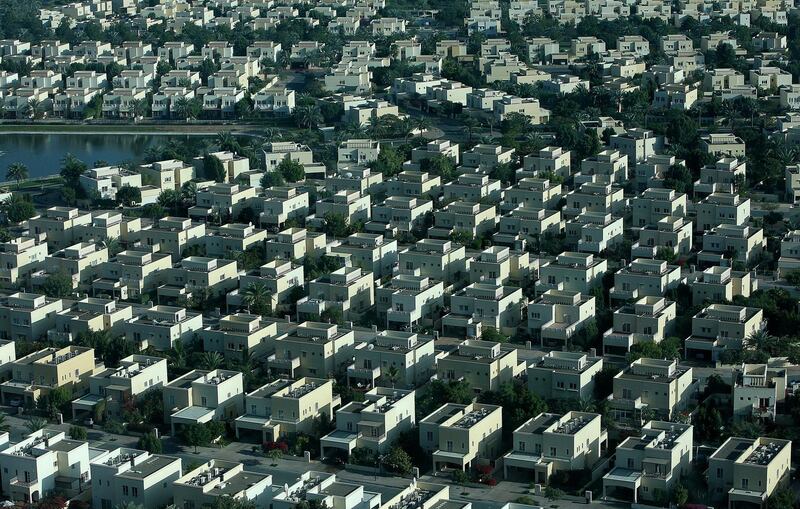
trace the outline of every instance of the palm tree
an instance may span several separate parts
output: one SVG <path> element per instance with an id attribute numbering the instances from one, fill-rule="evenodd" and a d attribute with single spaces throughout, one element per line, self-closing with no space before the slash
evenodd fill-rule
<path id="1" fill-rule="evenodd" d="M 188 120 L 190 113 L 191 105 L 190 107 L 189 99 L 184 96 L 180 96 L 174 103 L 173 112 L 177 117 L 181 119 Z"/>
<path id="2" fill-rule="evenodd" d="M 35 120 L 39 118 L 41 111 L 42 106 L 41 101 L 35 98 L 28 99 L 27 107 L 28 107 L 27 111 L 31 118 Z"/>
<path id="3" fill-rule="evenodd" d="M 272 293 L 265 283 L 251 283 L 242 293 L 243 302 L 247 307 L 248 313 L 252 310 L 259 314 L 265 314 L 270 310 Z"/>
<path id="4" fill-rule="evenodd" d="M 396 383 L 400 377 L 400 373 L 398 368 L 394 365 L 387 368 L 387 370 L 383 374 L 386 379 L 391 385 L 392 388 L 394 388 Z"/>
<path id="5" fill-rule="evenodd" d="M 30 433 L 33 433 L 44 428 L 48 425 L 48 421 L 42 417 L 34 416 L 29 418 L 25 424 L 25 426 Z"/>
<path id="6" fill-rule="evenodd" d="M 424 116 L 419 117 L 415 117 L 414 120 L 415 128 L 420 131 L 420 135 L 421 134 L 427 131 L 431 126 L 431 122 L 429 118 Z"/>
<path id="7" fill-rule="evenodd" d="M 469 115 L 463 115 L 462 121 L 464 128 L 467 132 L 468 138 L 468 144 L 472 144 L 474 132 L 480 125 L 480 124 L 473 116 Z"/>
<path id="8" fill-rule="evenodd" d="M 147 111 L 147 103 L 142 99 L 134 99 L 131 104 L 131 109 L 134 119 L 135 123 L 137 118 L 146 116 Z"/>
<path id="9" fill-rule="evenodd" d="M 180 191 L 181 197 L 185 204 L 189 206 L 195 205 L 196 201 L 197 191 L 198 193 L 197 185 L 194 181 L 190 181 L 183 184 Z"/>
<path id="10" fill-rule="evenodd" d="M 776 338 L 768 333 L 764 328 L 755 332 L 745 339 L 745 346 L 750 349 L 771 353 L 776 343 Z"/>
<path id="11" fill-rule="evenodd" d="M 280 140 L 282 138 L 282 134 L 280 130 L 275 128 L 271 128 L 267 127 L 269 128 L 264 129 L 263 136 L 265 140 L 270 141 Z"/>
<path id="12" fill-rule="evenodd" d="M 20 182 L 28 178 L 29 172 L 27 166 L 19 162 L 10 164 L 5 175 L 8 180 L 16 180 L 18 189 L 20 186 Z"/>
<path id="13" fill-rule="evenodd" d="M 308 129 L 312 129 L 322 123 L 324 119 L 318 106 L 314 105 L 304 105 L 296 108 L 294 114 L 295 120 L 299 127 L 303 127 Z"/>
<path id="14" fill-rule="evenodd" d="M 125 501 L 115 506 L 114 509 L 144 509 L 142 505 L 134 503 L 135 502 L 129 501 Z"/>
<path id="15" fill-rule="evenodd" d="M 103 242 L 103 243 L 108 251 L 109 256 L 115 255 L 122 251 L 122 246 L 119 237 L 110 237 Z"/>
<path id="16" fill-rule="evenodd" d="M 185 348 L 181 341 L 176 341 L 169 353 L 168 357 L 170 360 L 170 365 L 176 368 L 181 369 L 185 368 L 186 364 L 187 356 Z"/>
<path id="17" fill-rule="evenodd" d="M 204 352 L 201 357 L 200 363 L 203 369 L 210 370 L 218 369 L 224 363 L 224 359 L 220 353 L 216 352 Z"/>
<path id="18" fill-rule="evenodd" d="M 236 370 L 242 372 L 244 376 L 245 387 L 250 387 L 255 379 L 255 372 L 258 368 L 255 358 L 252 351 L 243 351 L 241 359 L 235 362 Z"/>
<path id="19" fill-rule="evenodd" d="M 242 148 L 230 131 L 222 131 L 217 134 L 217 143 L 221 150 L 236 153 Z"/>

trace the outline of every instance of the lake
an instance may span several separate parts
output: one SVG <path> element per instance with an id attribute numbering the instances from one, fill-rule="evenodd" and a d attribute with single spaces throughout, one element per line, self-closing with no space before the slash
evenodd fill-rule
<path id="1" fill-rule="evenodd" d="M 165 142 L 171 138 L 185 139 L 190 136 L 171 134 L 103 134 L 55 133 L 45 132 L 30 134 L 20 134 L 0 132 L 0 181 L 5 181 L 5 171 L 11 163 L 21 162 L 27 166 L 31 178 L 58 174 L 62 159 L 67 153 L 71 153 L 90 167 L 94 166 L 95 161 L 101 160 L 114 164 L 130 161 L 141 162 L 148 148 Z"/>

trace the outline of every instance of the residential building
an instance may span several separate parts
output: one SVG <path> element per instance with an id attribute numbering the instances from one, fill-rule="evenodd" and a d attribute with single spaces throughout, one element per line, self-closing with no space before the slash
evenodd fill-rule
<path id="1" fill-rule="evenodd" d="M 11 372 L 11 379 L 0 384 L 0 398 L 5 405 L 14 404 L 24 407 L 33 407 L 39 398 L 47 395 L 52 389 L 63 388 L 73 397 L 83 394 L 89 389 L 89 377 L 95 372 L 96 366 L 93 347 L 68 346 L 62 348 L 48 347 L 11 361 L 4 369 Z"/>
<path id="2" fill-rule="evenodd" d="M 578 252 L 587 252 L 599 254 L 623 241 L 623 221 L 621 217 L 615 218 L 608 214 L 587 211 L 580 214 L 575 218 L 566 222 L 565 226 L 567 242 L 576 247 Z"/>
<path id="3" fill-rule="evenodd" d="M 465 405 L 447 403 L 419 421 L 420 445 L 427 451 L 432 452 L 433 470 L 437 471 L 448 466 L 466 471 L 479 464 L 495 460 L 501 452 L 502 418 L 502 407 L 477 403 Z"/>
<path id="4" fill-rule="evenodd" d="M 616 449 L 617 459 L 614 468 L 603 477 L 603 495 L 630 500 L 635 503 L 657 500 L 673 490 L 680 480 L 692 472 L 693 448 L 693 426 L 686 424 L 654 420 L 644 424 L 640 434 L 626 438 Z"/>
<path id="5" fill-rule="evenodd" d="M 741 198 L 738 194 L 720 193 L 713 193 L 695 205 L 696 213 L 696 218 L 695 231 L 702 232 L 716 227 L 723 224 L 730 225 L 743 225 L 750 219 L 750 198 Z"/>
<path id="6" fill-rule="evenodd" d="M 372 272 L 365 271 L 358 267 L 349 266 L 341 268 L 312 280 L 308 284 L 308 297 L 301 298 L 297 303 L 297 311 L 299 316 L 318 317 L 326 311 L 334 310 L 345 320 L 354 320 L 374 305 L 374 276 Z"/>
<path id="7" fill-rule="evenodd" d="M 16 341 L 35 341 L 46 337 L 48 330 L 55 328 L 57 313 L 63 310 L 63 301 L 38 294 L 15 292 L 0 300 L 0 336 L 4 339 L 8 339 Z"/>
<path id="8" fill-rule="evenodd" d="M 304 267 L 282 258 L 278 258 L 263 265 L 258 269 L 239 273 L 238 288 L 228 292 L 226 296 L 226 303 L 229 309 L 233 307 L 241 309 L 250 309 L 245 297 L 247 290 L 251 287 L 265 286 L 269 294 L 265 303 L 267 309 L 274 311 L 289 309 L 296 299 L 292 297 L 297 295 L 297 290 L 302 286 L 304 279 Z"/>
<path id="9" fill-rule="evenodd" d="M 791 441 L 768 437 L 750 438 L 730 437 L 709 457 L 708 480 L 710 496 L 712 500 L 724 501 L 727 497 L 729 507 L 749 505 L 761 508 L 766 507 L 768 498 L 778 489 L 789 484 L 791 465 Z"/>
<path id="10" fill-rule="evenodd" d="M 697 279 L 691 284 L 693 305 L 700 305 L 707 301 L 713 303 L 732 302 L 735 296 L 747 297 L 758 288 L 758 280 L 750 272 L 734 271 L 729 267 L 713 266 L 704 270 Z"/>
<path id="11" fill-rule="evenodd" d="M 399 269 L 410 271 L 419 271 L 419 275 L 435 280 L 443 281 L 447 284 L 452 284 L 466 277 L 468 267 L 465 247 L 459 244 L 455 244 L 448 240 L 428 239 L 423 239 L 399 252 Z"/>
<path id="12" fill-rule="evenodd" d="M 236 418 L 235 425 L 237 439 L 244 440 L 252 437 L 260 444 L 271 442 L 299 433 L 312 433 L 314 421 L 326 415 L 329 422 L 333 419 L 334 406 L 338 404 L 338 396 L 333 395 L 333 381 L 328 379 L 304 377 L 297 380 L 281 379 L 272 381 L 245 395 L 244 414 Z"/>
<path id="13" fill-rule="evenodd" d="M 382 454 L 395 444 L 400 434 L 414 429 L 416 420 L 415 411 L 415 391 L 379 387 L 375 387 L 364 394 L 364 400 L 351 402 L 336 411 L 336 429 L 320 439 L 321 456 L 328 458 L 339 455 L 347 458 L 354 448 L 365 449 L 375 454 Z"/>
<path id="14" fill-rule="evenodd" d="M 165 422 L 171 425 L 171 434 L 174 436 L 181 426 L 206 423 L 212 420 L 226 420 L 230 421 L 243 414 L 244 404 L 243 376 L 241 372 L 220 369 L 208 370 L 195 369 L 167 383 L 163 389 L 163 398 Z"/>
<path id="15" fill-rule="evenodd" d="M 352 330 L 340 330 L 336 324 L 313 322 L 302 322 L 292 332 L 275 339 L 275 353 L 267 358 L 267 367 L 277 373 L 285 374 L 292 378 L 307 376 L 327 376 L 351 362 L 355 336 Z"/>
<path id="16" fill-rule="evenodd" d="M 442 318 L 442 328 L 445 335 L 451 334 L 457 337 L 480 337 L 484 328 L 491 328 L 499 332 L 510 336 L 515 334 L 520 324 L 525 303 L 521 288 L 510 286 L 505 286 L 494 283 L 484 282 L 471 284 L 451 296 L 451 312 Z"/>
<path id="17" fill-rule="evenodd" d="M 501 343 L 470 339 L 462 342 L 454 349 L 438 360 L 436 367 L 438 379 L 446 381 L 465 380 L 475 392 L 497 390 L 501 384 L 511 381 L 524 370 L 524 363 L 518 363 L 516 349 L 501 350 Z"/>
<path id="18" fill-rule="evenodd" d="M 618 422 L 641 425 L 644 410 L 667 419 L 672 419 L 687 408 L 695 383 L 692 377 L 692 368 L 679 367 L 677 361 L 643 358 L 639 358 L 617 374 L 613 380 L 613 392 L 608 399 L 612 414 Z"/>
<path id="19" fill-rule="evenodd" d="M 677 192 L 671 189 L 660 189 L 648 188 L 631 200 L 632 216 L 632 225 L 643 227 L 649 225 L 656 224 L 663 219 L 669 217 L 686 217 L 688 209 L 688 203 L 686 194 Z"/>
<path id="20" fill-rule="evenodd" d="M 126 338 L 133 341 L 136 346 L 141 350 L 151 347 L 157 350 L 164 351 L 173 348 L 176 342 L 183 342 L 192 340 L 197 333 L 202 330 L 203 318 L 200 313 L 191 312 L 182 307 L 157 305 L 147 309 L 140 315 L 134 317 L 126 323 L 125 328 Z"/>
<path id="21" fill-rule="evenodd" d="M 539 280 L 536 284 L 537 294 L 542 293 L 549 289 L 568 290 L 583 293 L 588 295 L 595 286 L 601 284 L 603 276 L 607 270 L 608 264 L 606 260 L 598 258 L 589 253 L 563 252 L 557 256 L 555 261 L 546 262 L 539 267 Z"/>
<path id="22" fill-rule="evenodd" d="M 221 226 L 214 231 L 209 232 L 205 237 L 205 254 L 210 257 L 221 258 L 228 257 L 235 253 L 241 253 L 249 249 L 263 246 L 267 236 L 266 230 L 260 229 L 251 224 L 234 223 L 230 223 Z"/>
<path id="23" fill-rule="evenodd" d="M 571 411 L 561 415 L 550 413 L 542 413 L 526 421 L 513 432 L 512 450 L 503 457 L 504 478 L 508 479 L 515 473 L 522 474 L 536 484 L 546 485 L 554 473 L 565 471 L 577 471 L 592 468 L 601 457 L 604 443 L 608 441 L 607 432 L 601 427 L 601 415 L 594 413 Z"/>
<path id="24" fill-rule="evenodd" d="M 703 248 L 698 254 L 697 263 L 702 266 L 713 265 L 731 265 L 737 262 L 748 264 L 759 259 L 766 248 L 766 240 L 762 229 L 749 226 L 742 226 L 726 224 L 722 224 L 707 231 L 702 235 Z"/>
<path id="25" fill-rule="evenodd" d="M 785 400 L 787 385 L 787 372 L 784 367 L 772 362 L 761 364 L 743 364 L 735 370 L 732 398 L 734 419 L 758 419 L 775 420 L 777 413 L 777 405 Z"/>
<path id="26" fill-rule="evenodd" d="M 675 303 L 662 297 L 646 296 L 640 298 L 631 304 L 626 304 L 614 311 L 612 318 L 613 327 L 603 334 L 603 355 L 626 356 L 634 345 L 644 343 L 658 343 L 673 333 L 675 325 L 676 311 L 677 307 Z"/>
<path id="27" fill-rule="evenodd" d="M 243 500 L 255 504 L 259 509 L 269 507 L 273 495 L 272 486 L 272 476 L 267 474 L 245 471 L 243 464 L 215 459 L 211 459 L 172 482 L 171 489 L 174 500 L 173 505 L 184 508 L 203 507 L 211 507 L 226 499 Z"/>
<path id="28" fill-rule="evenodd" d="M 745 347 L 745 340 L 765 327 L 762 310 L 758 308 L 715 303 L 704 308 L 692 317 L 692 335 L 685 340 L 685 348 L 686 358 L 716 361 L 725 350 L 740 350 Z"/>
<path id="29" fill-rule="evenodd" d="M 435 281 L 426 276 L 415 274 L 420 271 L 407 271 L 403 270 L 385 283 L 377 286 L 375 290 L 376 310 L 380 323 L 385 323 L 388 330 L 396 329 L 411 331 L 427 325 L 435 325 L 439 318 L 439 313 L 444 307 L 444 283 L 440 281 Z"/>
<path id="30" fill-rule="evenodd" d="M 427 382 L 435 372 L 436 356 L 433 339 L 429 337 L 420 337 L 417 333 L 404 331 L 384 330 L 377 333 L 374 338 L 356 345 L 353 354 L 354 361 L 347 369 L 348 383 L 358 387 L 371 388 L 381 385 L 394 387 L 413 388 Z"/>
<path id="31" fill-rule="evenodd" d="M 117 448 L 92 458 L 90 465 L 92 505 L 99 508 L 120 506 L 129 503 L 138 504 L 148 507 L 161 507 L 169 504 L 173 501 L 172 483 L 181 476 L 182 467 L 180 458 L 151 453 L 141 450 L 125 448 Z"/>
<path id="32" fill-rule="evenodd" d="M 542 346 L 555 344 L 564 345 L 584 328 L 588 321 L 593 319 L 595 315 L 595 297 L 578 292 L 566 290 L 549 289 L 527 306 L 527 326 L 532 338 L 539 340 Z"/>
<path id="33" fill-rule="evenodd" d="M 45 428 L 28 434 L 24 439 L 0 451 L 0 465 L 7 474 L 2 477 L 2 491 L 10 500 L 27 504 L 40 502 L 58 492 L 67 497 L 75 497 L 90 485 L 90 452 L 88 442 L 67 439 L 65 432 Z"/>
<path id="34" fill-rule="evenodd" d="M 494 230 L 498 221 L 496 207 L 492 204 L 464 201 L 455 201 L 438 210 L 434 216 L 434 222 L 436 230 L 442 232 L 439 234 L 448 237 L 455 232 L 463 232 L 475 238 Z"/>
<path id="35" fill-rule="evenodd" d="M 277 324 L 263 319 L 260 315 L 243 313 L 236 313 L 221 317 L 217 324 L 204 327 L 201 333 L 197 333 L 203 338 L 203 352 L 216 352 L 222 354 L 225 359 L 232 361 L 240 361 L 248 357 L 257 358 L 273 352 L 274 348 L 274 339 L 278 334 Z"/>
<path id="36" fill-rule="evenodd" d="M 123 300 L 130 298 L 136 298 L 145 293 L 155 290 L 158 285 L 163 284 L 166 280 L 166 271 L 172 266 L 171 255 L 152 251 L 128 250 L 119 253 L 112 259 L 100 265 L 100 277 L 92 283 L 94 297 L 98 294 L 107 295 L 112 298 L 117 297 Z"/>
<path id="37" fill-rule="evenodd" d="M 92 215 L 87 212 L 81 212 L 79 209 L 70 207 L 51 207 L 46 210 L 44 214 L 36 216 L 28 220 L 30 234 L 38 236 L 45 233 L 48 246 L 51 249 L 62 249 L 76 243 L 75 234 L 78 226 L 91 223 L 92 219 Z"/>
<path id="38" fill-rule="evenodd" d="M 711 133 L 700 138 L 700 147 L 705 153 L 720 157 L 723 156 L 727 158 L 739 158 L 744 159 L 745 155 L 745 144 L 743 140 L 737 136 L 731 133 Z"/>
<path id="39" fill-rule="evenodd" d="M 27 277 L 41 266 L 45 260 L 48 250 L 48 245 L 46 241 L 37 241 L 35 237 L 22 236 L 0 243 L 0 281 L 12 285 Z"/>
<path id="40" fill-rule="evenodd" d="M 119 367 L 102 369 L 89 377 L 89 393 L 72 401 L 73 418 L 78 419 L 79 414 L 93 416 L 95 406 L 102 402 L 108 415 L 115 418 L 121 418 L 126 406 L 135 403 L 150 391 L 159 390 L 168 382 L 167 359 L 158 357 L 134 354 L 119 360 Z"/>
<path id="41" fill-rule="evenodd" d="M 630 300 L 637 300 L 643 296 L 661 297 L 668 291 L 675 288 L 682 282 L 681 269 L 679 265 L 669 265 L 665 260 L 635 259 L 626 266 L 618 270 L 614 275 L 614 285 L 610 290 L 611 299 Z"/>

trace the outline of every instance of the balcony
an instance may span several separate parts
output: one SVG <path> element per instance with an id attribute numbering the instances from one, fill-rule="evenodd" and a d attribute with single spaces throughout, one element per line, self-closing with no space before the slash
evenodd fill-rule
<path id="1" fill-rule="evenodd" d="M 651 259 L 655 257 L 657 253 L 658 249 L 656 246 L 641 245 L 638 241 L 632 245 L 631 254 L 632 258 L 647 258 Z"/>
<path id="2" fill-rule="evenodd" d="M 565 341 L 576 333 L 577 323 L 569 322 L 571 323 L 555 322 L 552 321 L 542 326 L 541 333 L 542 339 L 545 340 L 551 339 Z"/>
<path id="3" fill-rule="evenodd" d="M 412 315 L 410 311 L 398 311 L 393 309 L 387 310 L 388 321 L 399 322 L 404 324 L 408 324 L 412 323 Z"/>
<path id="4" fill-rule="evenodd" d="M 639 296 L 638 287 L 631 290 L 616 289 L 616 287 L 612 287 L 610 291 L 610 298 L 614 299 L 623 300 L 636 300 Z"/>
<path id="5" fill-rule="evenodd" d="M 347 374 L 348 378 L 362 380 L 367 380 L 372 385 L 380 377 L 381 373 L 380 367 L 369 368 L 363 367 L 356 367 L 354 364 L 347 367 Z"/>
<path id="6" fill-rule="evenodd" d="M 540 295 L 551 289 L 556 290 L 563 290 L 564 286 L 563 282 L 548 283 L 548 282 L 541 280 L 537 280 L 535 283 L 535 291 L 537 295 Z"/>
<path id="7" fill-rule="evenodd" d="M 578 251 L 581 252 L 600 253 L 605 247 L 605 242 L 587 241 L 580 239 L 578 242 Z"/>
<path id="8" fill-rule="evenodd" d="M 18 487 L 26 489 L 36 487 L 39 483 L 38 479 L 34 479 L 29 481 L 22 481 L 17 477 L 13 477 L 8 483 L 13 487 Z"/>
<path id="9" fill-rule="evenodd" d="M 283 372 L 287 372 L 290 376 L 294 376 L 294 371 L 300 368 L 300 358 L 298 357 L 287 358 L 283 357 L 277 357 L 276 354 L 272 354 L 267 359 L 267 365 L 269 369 L 274 369 Z"/>

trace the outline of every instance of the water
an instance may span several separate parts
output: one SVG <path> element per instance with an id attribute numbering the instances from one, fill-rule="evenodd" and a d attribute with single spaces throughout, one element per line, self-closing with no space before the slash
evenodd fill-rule
<path id="1" fill-rule="evenodd" d="M 149 147 L 158 145 L 172 139 L 186 139 L 187 135 L 121 134 L 40 133 L 30 134 L 0 133 L 0 181 L 5 181 L 5 171 L 11 163 L 21 162 L 27 166 L 31 178 L 58 174 L 62 159 L 67 153 L 71 153 L 90 167 L 94 166 L 95 161 L 101 160 L 114 164 L 131 161 L 140 163 L 144 158 L 145 152 Z"/>

